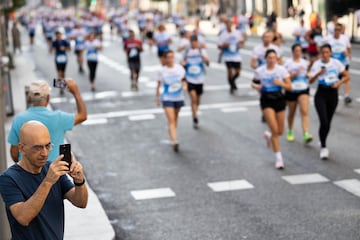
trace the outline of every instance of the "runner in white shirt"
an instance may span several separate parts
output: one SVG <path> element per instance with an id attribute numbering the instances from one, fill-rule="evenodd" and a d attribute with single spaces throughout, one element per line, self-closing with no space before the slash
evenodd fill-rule
<path id="1" fill-rule="evenodd" d="M 262 111 L 271 132 L 265 130 L 264 136 L 267 141 L 268 148 L 272 146 L 276 158 L 275 167 L 278 169 L 284 169 L 284 164 L 280 148 L 279 136 L 283 134 L 285 118 L 285 110 L 286 104 L 284 95 L 282 93 L 282 89 L 291 90 L 291 85 L 290 76 L 287 70 L 282 66 L 277 64 L 277 55 L 275 49 L 270 49 L 265 52 L 266 65 L 259 66 L 255 71 L 252 87 L 259 91 L 261 94 L 260 103 Z"/>
<path id="2" fill-rule="evenodd" d="M 159 72 L 157 88 L 156 89 L 156 104 L 159 106 L 161 102 L 168 121 L 168 130 L 171 143 L 173 148 L 175 152 L 179 152 L 179 144 L 177 140 L 177 130 L 178 117 L 181 107 L 184 106 L 184 91 L 187 91 L 187 85 L 185 79 L 185 71 L 183 67 L 179 64 L 175 64 L 175 60 L 174 51 L 169 50 L 164 53 L 164 65 Z M 160 90 L 161 84 L 163 87 L 163 91 L 160 97 Z"/>
<path id="3" fill-rule="evenodd" d="M 288 110 L 288 114 L 287 118 L 288 122 L 287 141 L 294 141 L 295 139 L 293 130 L 294 120 L 295 115 L 297 106 L 299 106 L 302 126 L 303 132 L 303 142 L 306 144 L 312 141 L 312 137 L 309 131 L 309 127 L 310 123 L 309 118 L 309 86 L 308 82 L 307 73 L 309 66 L 309 61 L 302 59 L 302 47 L 299 43 L 292 46 L 292 58 L 290 58 L 284 63 L 284 67 L 289 71 L 292 85 L 292 91 L 285 91 L 285 96 L 287 103 Z"/>
<path id="4" fill-rule="evenodd" d="M 152 47 L 154 45 L 154 41 L 153 37 L 155 26 L 153 20 L 151 18 L 147 18 L 146 21 L 145 27 L 147 42 L 150 48 L 150 52 Z"/>
<path id="5" fill-rule="evenodd" d="M 306 39 L 306 35 L 308 31 L 308 30 L 305 26 L 304 21 L 302 18 L 300 21 L 300 26 L 299 26 L 294 30 L 293 35 L 295 38 L 295 44 L 300 44 L 302 48 L 302 54 L 303 58 L 307 59 L 307 49 L 309 45 Z"/>
<path id="6" fill-rule="evenodd" d="M 317 81 L 318 87 L 314 99 L 315 106 L 320 123 L 319 130 L 319 137 L 321 145 L 320 156 L 321 159 L 325 160 L 329 158 L 329 151 L 327 147 L 326 142 L 331 126 L 331 122 L 337 107 L 338 101 L 338 88 L 343 84 L 349 80 L 349 75 L 344 66 L 340 61 L 331 57 L 331 45 L 327 44 L 321 46 L 320 51 L 321 58 L 319 60 L 315 61 L 311 68 L 309 75 L 309 82 L 312 83 Z M 341 78 L 338 77 L 341 73 Z"/>
<path id="7" fill-rule="evenodd" d="M 170 34 L 167 32 L 164 24 L 160 24 L 158 28 L 159 31 L 155 33 L 154 38 L 156 44 L 158 49 L 158 56 L 162 65 L 165 65 L 165 60 L 164 56 L 163 56 L 166 51 L 170 50 L 170 44 L 172 43 L 172 39 Z"/>
<path id="8" fill-rule="evenodd" d="M 186 31 L 181 32 L 181 36 L 177 50 L 179 52 L 183 55 L 183 54 L 186 50 L 190 48 L 190 38 L 191 34 L 190 32 L 185 30 Z"/>
<path id="9" fill-rule="evenodd" d="M 194 129 L 197 129 L 199 124 L 198 117 L 198 110 L 200 103 L 200 98 L 203 92 L 203 85 L 205 77 L 205 65 L 209 65 L 209 60 L 208 55 L 205 49 L 201 48 L 196 35 L 192 35 L 190 39 L 191 44 L 191 48 L 185 50 L 183 55 L 183 59 L 181 63 L 184 67 L 186 71 L 186 80 L 188 85 L 187 87 L 191 100 L 191 104 L 193 120 L 193 125 Z"/>
<path id="10" fill-rule="evenodd" d="M 228 82 L 230 86 L 230 92 L 232 95 L 237 88 L 235 81 L 240 74 L 241 66 L 241 56 L 239 50 L 243 46 L 244 42 L 243 36 L 240 32 L 235 29 L 232 29 L 232 21 L 228 20 L 227 24 L 227 28 L 220 36 L 218 47 L 223 53 L 223 58 L 225 62 L 227 68 L 227 72 Z"/>
<path id="11" fill-rule="evenodd" d="M 85 40 L 87 36 L 87 32 L 86 32 L 85 28 L 82 27 L 81 23 L 77 23 L 76 28 L 72 30 L 70 35 L 72 40 L 76 41 L 75 42 L 75 53 L 77 57 L 77 61 L 79 68 L 79 72 L 82 73 L 84 72 L 83 67 L 83 54 L 85 47 Z"/>
<path id="12" fill-rule="evenodd" d="M 226 29 L 226 24 L 227 20 L 226 16 L 222 15 L 220 15 L 219 18 L 219 31 L 218 36 L 220 36 Z M 221 63 L 222 61 L 222 57 L 223 53 L 221 49 L 218 56 L 218 63 Z"/>
<path id="13" fill-rule="evenodd" d="M 244 10 L 243 9 L 241 15 L 238 16 L 238 19 L 237 28 L 242 34 L 245 41 L 247 40 L 247 34 L 246 34 L 248 23 L 249 25 L 249 19 L 246 15 L 246 11 Z"/>
<path id="14" fill-rule="evenodd" d="M 102 49 L 101 42 L 97 39 L 95 39 L 95 33 L 91 33 L 88 39 L 85 43 L 86 54 L 88 67 L 89 67 L 89 79 L 91 87 L 91 91 L 95 91 L 95 77 L 98 60 L 98 51 Z"/>
<path id="15" fill-rule="evenodd" d="M 263 34 L 262 39 L 263 43 L 260 44 L 254 47 L 251 62 L 251 67 L 254 69 L 266 63 L 265 58 L 265 54 L 268 49 L 273 49 L 276 51 L 277 55 L 278 64 L 282 64 L 282 53 L 281 49 L 277 46 L 271 43 L 273 38 L 273 33 L 270 31 L 268 31 Z"/>
<path id="16" fill-rule="evenodd" d="M 335 25 L 334 33 L 333 35 L 329 35 L 323 39 L 323 44 L 326 43 L 330 44 L 330 45 L 332 49 L 332 58 L 334 58 L 340 61 L 345 67 L 346 71 L 349 71 L 349 60 L 351 57 L 351 44 L 349 39 L 346 35 L 342 34 L 343 25 L 339 23 Z M 349 81 L 344 84 L 344 101 L 345 105 L 349 105 L 352 101 L 352 99 L 350 96 L 350 85 Z"/>

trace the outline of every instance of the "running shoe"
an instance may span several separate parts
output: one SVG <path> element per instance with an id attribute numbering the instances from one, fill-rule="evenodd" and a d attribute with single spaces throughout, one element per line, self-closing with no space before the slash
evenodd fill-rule
<path id="1" fill-rule="evenodd" d="M 352 98 L 350 96 L 346 96 L 344 99 L 344 103 L 347 107 L 352 101 Z"/>
<path id="2" fill-rule="evenodd" d="M 267 147 L 270 148 L 272 147 L 271 140 L 271 133 L 269 131 L 265 131 L 264 134 L 264 138 L 266 142 Z"/>
<path id="3" fill-rule="evenodd" d="M 320 159 L 325 160 L 327 160 L 329 157 L 329 150 L 326 148 L 321 148 L 320 153 Z"/>
<path id="4" fill-rule="evenodd" d="M 312 139 L 312 135 L 308 132 L 305 132 L 303 138 L 304 143 L 307 144 L 311 142 L 313 138 Z"/>
<path id="5" fill-rule="evenodd" d="M 177 142 L 173 144 L 173 148 L 174 152 L 179 152 L 179 142 L 178 144 Z"/>
<path id="6" fill-rule="evenodd" d="M 277 161 L 276 159 L 275 167 L 280 170 L 283 169 L 284 169 L 284 163 L 282 159 L 278 159 Z"/>
<path id="7" fill-rule="evenodd" d="M 198 129 L 199 127 L 198 119 L 196 118 L 194 119 L 193 120 L 193 127 L 194 129 Z"/>
<path id="8" fill-rule="evenodd" d="M 293 130 L 289 129 L 287 132 L 287 141 L 291 142 L 295 140 L 295 136 L 294 135 Z"/>
<path id="9" fill-rule="evenodd" d="M 266 123 L 266 119 L 265 119 L 264 115 L 262 115 L 261 120 L 262 123 Z"/>

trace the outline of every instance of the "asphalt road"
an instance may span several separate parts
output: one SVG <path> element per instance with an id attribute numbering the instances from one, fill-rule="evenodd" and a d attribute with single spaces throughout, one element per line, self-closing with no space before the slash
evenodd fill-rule
<path id="1" fill-rule="evenodd" d="M 185 239 L 238 240 L 244 239 L 259 240 L 336 240 L 360 240 L 360 176 L 355 170 L 360 169 L 359 152 L 359 128 L 360 84 L 358 80 L 360 75 L 360 47 L 354 46 L 351 70 L 353 104 L 346 108 L 341 100 L 339 103 L 328 141 L 330 159 L 326 161 L 319 160 L 318 121 L 312 102 L 310 115 L 311 131 L 315 140 L 307 146 L 303 145 L 299 117 L 295 123 L 296 140 L 289 144 L 283 136 L 281 144 L 286 167 L 282 172 L 274 169 L 274 153 L 264 145 L 263 133 L 267 126 L 260 122 L 260 113 L 257 93 L 250 88 L 252 73 L 249 61 L 252 48 L 261 39 L 251 36 L 243 51 L 243 71 L 238 81 L 239 89 L 235 95 L 229 95 L 224 65 L 217 63 L 216 37 L 208 37 L 208 51 L 211 61 L 206 77 L 206 86 L 202 101 L 199 130 L 193 130 L 188 96 L 186 100 L 187 107 L 181 110 L 178 129 L 180 152 L 175 154 L 169 144 L 165 117 L 161 108 L 155 105 L 155 86 L 159 64 L 155 50 L 146 49 L 142 56 L 142 67 L 139 93 L 132 93 L 125 58 L 120 42 L 106 34 L 96 77 L 96 93 L 91 93 L 87 75 L 78 74 L 75 56 L 71 53 L 66 75 L 73 78 L 78 82 L 87 106 L 89 120 L 66 135 L 73 149 L 85 168 L 88 181 L 100 199 L 116 231 L 117 239 L 132 240 L 181 240 Z M 38 76 L 49 81 L 56 75 L 53 57 L 48 53 L 42 37 L 38 34 L 34 49 L 25 46 L 25 53 L 35 63 Z M 72 112 L 76 110 L 70 93 L 63 97 L 53 88 L 51 104 L 54 108 Z M 284 47 L 285 55 L 289 56 L 290 41 Z"/>

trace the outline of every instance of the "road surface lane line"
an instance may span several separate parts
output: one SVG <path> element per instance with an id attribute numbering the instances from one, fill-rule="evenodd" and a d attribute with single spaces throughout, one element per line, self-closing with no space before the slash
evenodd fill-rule
<path id="1" fill-rule="evenodd" d="M 144 200 L 160 198 L 165 198 L 174 197 L 176 196 L 175 192 L 172 191 L 171 188 L 160 188 L 156 189 L 151 189 L 143 190 L 131 191 L 131 194 L 135 200 Z"/>
<path id="2" fill-rule="evenodd" d="M 356 179 L 347 179 L 345 180 L 335 181 L 334 184 L 339 187 L 355 195 L 356 196 L 360 197 L 360 181 Z"/>
<path id="3" fill-rule="evenodd" d="M 231 181 L 227 181 L 217 182 L 208 183 L 207 185 L 215 192 L 233 191 L 240 190 L 253 189 L 254 187 L 252 184 L 245 180 L 235 180 Z"/>
<path id="4" fill-rule="evenodd" d="M 223 108 L 220 110 L 224 113 L 230 113 L 239 112 L 243 112 L 248 111 L 248 108 L 244 107 L 240 107 L 236 108 Z"/>
<path id="5" fill-rule="evenodd" d="M 131 115 L 128 117 L 130 121 L 138 121 L 151 120 L 155 119 L 155 115 L 153 114 L 143 114 L 141 115 Z"/>
<path id="6" fill-rule="evenodd" d="M 296 175 L 282 176 L 283 180 L 287 181 L 289 183 L 294 185 L 301 184 L 305 184 L 320 183 L 329 182 L 329 179 L 317 173 L 312 173 L 314 174 L 304 174 Z"/>
<path id="7" fill-rule="evenodd" d="M 107 124 L 108 122 L 107 118 L 100 118 L 96 119 L 89 119 L 82 123 L 81 125 L 96 125 Z"/>

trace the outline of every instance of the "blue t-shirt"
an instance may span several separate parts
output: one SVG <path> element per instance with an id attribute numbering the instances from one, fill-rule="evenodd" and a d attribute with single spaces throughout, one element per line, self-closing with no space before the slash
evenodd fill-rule
<path id="1" fill-rule="evenodd" d="M 64 140 L 66 131 L 71 130 L 74 125 L 75 116 L 76 115 L 60 111 L 54 111 L 50 110 L 45 107 L 30 107 L 28 110 L 17 115 L 13 120 L 11 128 L 7 139 L 8 143 L 16 147 L 19 143 L 20 130 L 23 124 L 31 120 L 36 120 L 42 122 L 48 129 L 50 134 L 51 142 L 54 146 L 52 150 L 49 152 L 48 161 L 54 161 L 59 155 L 59 145 L 64 143 Z M 20 153 L 18 158 L 21 159 Z"/>
<path id="2" fill-rule="evenodd" d="M 0 175 L 0 192 L 5 203 L 8 218 L 12 234 L 12 240 L 62 240 L 64 233 L 64 206 L 63 202 L 65 194 L 75 186 L 66 175 L 61 176 L 57 182 L 53 185 L 41 210 L 37 216 L 32 220 L 28 226 L 21 226 L 11 214 L 10 208 L 13 204 L 26 201 L 32 196 L 46 176 L 50 163 L 48 161 L 39 174 L 33 174 L 24 170 L 24 169 L 17 164 L 13 165 Z"/>
<path id="3" fill-rule="evenodd" d="M 67 58 L 66 51 L 60 50 L 60 48 L 64 46 L 64 47 L 68 48 L 70 47 L 70 43 L 66 40 L 62 39 L 64 40 L 57 41 L 59 40 L 56 40 L 52 42 L 52 46 L 55 50 L 55 62 L 59 64 L 63 64 L 67 63 Z"/>

